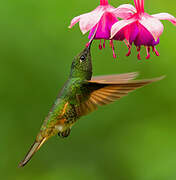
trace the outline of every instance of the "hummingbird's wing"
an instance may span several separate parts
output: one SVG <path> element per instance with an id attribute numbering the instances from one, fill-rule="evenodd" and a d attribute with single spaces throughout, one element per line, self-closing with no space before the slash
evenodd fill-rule
<path id="1" fill-rule="evenodd" d="M 136 80 L 130 81 L 124 80 L 128 78 L 127 77 L 123 75 L 121 76 L 117 75 L 116 77 L 120 77 L 120 78 L 115 81 L 115 79 L 114 78 L 112 82 L 109 78 L 109 76 L 102 76 L 103 80 L 100 79 L 96 81 L 95 82 L 94 78 L 84 85 L 83 85 L 85 90 L 86 88 L 86 93 L 81 96 L 78 97 L 80 102 L 78 107 L 77 108 L 77 112 L 79 116 L 85 115 L 97 109 L 98 106 L 100 106 L 108 104 L 117 100 L 125 96 L 130 92 L 136 89 L 156 81 L 163 79 L 163 77 L 155 78 L 156 79 L 142 80 Z M 86 99 L 85 101 L 85 97 L 89 97 Z M 122 78 L 121 77 L 124 76 L 124 79 Z"/>
<path id="2" fill-rule="evenodd" d="M 120 83 L 125 82 L 127 82 L 131 80 L 136 78 L 138 75 L 138 73 L 137 72 L 133 72 L 131 73 L 118 74 L 110 75 L 100 76 L 96 76 L 92 77 L 91 82 L 95 82 L 96 84 L 96 82 L 107 83 L 113 83 L 111 84 L 115 83 L 120 82 Z"/>

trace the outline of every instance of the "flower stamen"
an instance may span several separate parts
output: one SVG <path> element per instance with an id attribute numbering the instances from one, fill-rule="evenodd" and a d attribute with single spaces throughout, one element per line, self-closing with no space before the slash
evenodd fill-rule
<path id="1" fill-rule="evenodd" d="M 141 60 L 140 52 L 141 48 L 140 46 L 137 46 L 137 50 L 138 54 L 137 56 L 138 60 Z"/>
<path id="2" fill-rule="evenodd" d="M 100 39 L 99 49 L 102 50 L 102 46 L 101 41 Z"/>
<path id="3" fill-rule="evenodd" d="M 110 47 L 112 48 L 113 54 L 113 58 L 116 58 L 115 50 L 113 42 L 113 40 L 110 40 Z"/>
<path id="4" fill-rule="evenodd" d="M 124 42 L 129 49 L 129 47 L 130 46 L 127 40 L 125 38 Z"/>
<path id="5" fill-rule="evenodd" d="M 150 47 L 148 46 L 146 46 L 146 50 L 147 54 L 146 59 L 150 59 Z"/>
<path id="6" fill-rule="evenodd" d="M 104 38 L 103 48 L 105 48 L 105 40 Z"/>
<path id="7" fill-rule="evenodd" d="M 129 49 L 127 54 L 126 55 L 126 56 L 130 56 L 131 54 L 131 45 L 128 46 Z"/>
<path id="8" fill-rule="evenodd" d="M 161 55 L 159 53 L 153 45 L 152 49 L 153 51 L 156 55 L 157 56 Z"/>

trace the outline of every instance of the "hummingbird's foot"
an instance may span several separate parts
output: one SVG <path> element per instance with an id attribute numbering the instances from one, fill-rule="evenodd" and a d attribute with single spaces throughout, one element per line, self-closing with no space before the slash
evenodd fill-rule
<path id="1" fill-rule="evenodd" d="M 65 138 L 69 136 L 71 131 L 69 127 L 66 131 L 58 133 L 58 137 L 59 136 L 63 138 Z"/>

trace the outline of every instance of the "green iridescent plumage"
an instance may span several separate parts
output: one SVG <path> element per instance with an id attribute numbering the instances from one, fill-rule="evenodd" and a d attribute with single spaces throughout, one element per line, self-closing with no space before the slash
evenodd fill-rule
<path id="1" fill-rule="evenodd" d="M 69 78 L 60 92 L 54 104 L 44 122 L 38 134 L 34 143 L 25 157 L 23 161 L 18 166 L 23 167 L 31 158 L 34 154 L 43 144 L 46 141 L 51 137 L 57 134 L 62 137 L 67 137 L 70 133 L 70 131 L 75 122 L 81 117 L 95 110 L 100 106 L 105 105 L 117 100 L 122 97 L 126 95 L 130 92 L 152 82 L 160 80 L 162 78 L 158 78 L 149 80 L 133 80 L 137 75 L 137 73 L 130 73 L 115 75 L 92 77 L 92 64 L 91 60 L 90 47 L 86 47 L 79 55 L 77 55 L 74 59 L 71 66 L 71 70 Z"/>

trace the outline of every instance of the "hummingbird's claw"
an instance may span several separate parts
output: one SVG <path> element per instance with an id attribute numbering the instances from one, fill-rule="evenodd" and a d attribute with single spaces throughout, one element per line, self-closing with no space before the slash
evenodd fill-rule
<path id="1" fill-rule="evenodd" d="M 63 138 L 65 138 L 69 136 L 71 131 L 71 129 L 69 127 L 66 131 L 58 133 L 58 137 L 59 136 Z"/>

